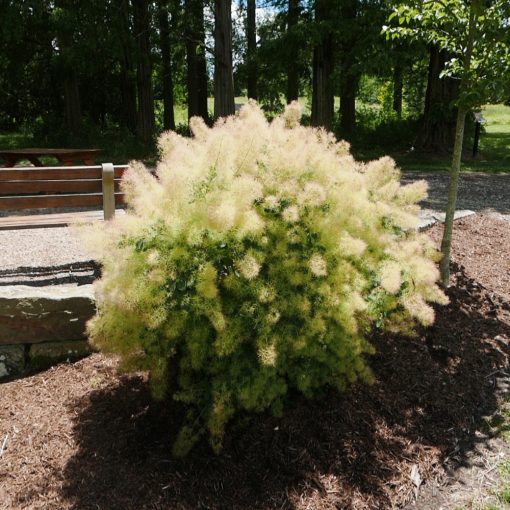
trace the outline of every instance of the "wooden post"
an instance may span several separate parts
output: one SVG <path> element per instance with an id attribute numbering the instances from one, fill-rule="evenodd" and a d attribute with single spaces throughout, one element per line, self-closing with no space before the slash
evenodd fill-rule
<path id="1" fill-rule="evenodd" d="M 114 180 L 114 167 L 112 163 L 102 163 L 102 183 L 103 203 L 104 219 L 105 221 L 111 219 L 115 216 L 115 203 Z"/>
<path id="2" fill-rule="evenodd" d="M 475 124 L 475 130 L 473 143 L 472 156 L 474 159 L 477 155 L 480 135 L 481 126 L 480 122 L 476 121 Z"/>
<path id="3" fill-rule="evenodd" d="M 475 122 L 475 130 L 473 144 L 472 157 L 474 158 L 477 156 L 481 129 L 481 125 L 485 123 L 486 122 L 481 112 L 474 112 Z"/>

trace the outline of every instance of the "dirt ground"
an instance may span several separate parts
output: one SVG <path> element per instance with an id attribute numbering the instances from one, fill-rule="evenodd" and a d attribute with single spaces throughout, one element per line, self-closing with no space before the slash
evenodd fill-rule
<path id="1" fill-rule="evenodd" d="M 438 309 L 434 327 L 419 331 L 415 338 L 376 334 L 371 337 L 377 352 L 370 361 L 376 379 L 372 386 L 355 385 L 343 394 L 329 392 L 315 402 L 294 395 L 283 419 L 261 416 L 232 425 L 222 454 L 215 455 L 202 443 L 184 461 L 170 458 L 170 449 L 177 421 L 168 407 L 151 403 L 145 374 L 118 376 L 115 361 L 96 354 L 74 364 L 63 364 L 41 373 L 0 385 L 0 509 L 73 509 L 77 510 L 182 509 L 337 509 L 450 508 L 455 476 L 480 460 L 480 453 L 502 445 L 492 438 L 485 418 L 497 412 L 507 387 L 510 349 L 510 256 L 510 222 L 493 214 L 465 218 L 456 223 L 450 305 Z M 439 239 L 441 226 L 435 226 L 430 235 Z"/>

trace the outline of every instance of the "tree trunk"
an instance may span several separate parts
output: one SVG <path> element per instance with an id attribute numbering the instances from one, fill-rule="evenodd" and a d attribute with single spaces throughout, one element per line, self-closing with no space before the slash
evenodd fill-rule
<path id="1" fill-rule="evenodd" d="M 205 42 L 204 19 L 203 3 L 199 0 L 186 0 L 185 8 L 187 24 L 186 35 L 187 82 L 187 93 L 188 119 L 194 116 L 199 116 L 208 122 L 207 89 L 207 74 L 205 52 Z"/>
<path id="2" fill-rule="evenodd" d="M 188 120 L 194 116 L 198 115 L 199 108 L 198 103 L 199 90 L 198 83 L 197 52 L 198 43 L 195 28 L 196 20 L 194 16 L 195 14 L 196 0 L 186 0 L 186 50 L 187 72 L 186 76 L 187 94 Z"/>
<path id="3" fill-rule="evenodd" d="M 299 72 L 296 58 L 288 58 L 287 77 L 287 103 L 298 100 L 299 94 Z M 299 0 L 288 0 L 288 14 L 287 33 L 290 45 L 297 51 L 297 47 L 293 42 L 293 32 L 298 23 L 299 17 Z"/>
<path id="4" fill-rule="evenodd" d="M 458 188 L 458 183 L 460 174 L 464 135 L 465 121 L 468 110 L 462 107 L 458 109 L 456 123 L 455 139 L 450 176 L 447 207 L 443 235 L 441 245 L 441 251 L 443 255 L 440 265 L 441 280 L 444 286 L 448 286 L 450 273 L 449 267 L 450 261 L 452 235 Z M 471 61 L 476 29 L 475 4 L 475 0 L 471 0 L 470 5 L 470 13 L 466 49 L 463 60 L 464 77 L 460 85 L 460 91 L 461 95 L 468 91 L 470 87 L 469 78 L 468 78 L 471 67 Z"/>
<path id="5" fill-rule="evenodd" d="M 457 80 L 448 77 L 440 78 L 440 74 L 444 68 L 448 55 L 434 45 L 430 49 L 429 70 L 424 112 L 422 124 L 416 138 L 414 146 L 419 150 L 435 152 L 445 152 L 451 148 L 455 140 L 456 110 L 453 105 L 458 96 L 459 90 Z"/>
<path id="6" fill-rule="evenodd" d="M 424 112 L 425 117 L 430 114 L 431 108 L 432 98 L 437 96 L 438 83 L 440 71 L 441 71 L 439 61 L 439 48 L 435 45 L 431 45 L 429 49 L 429 62 L 427 80 L 427 85 L 425 97 Z"/>
<path id="7" fill-rule="evenodd" d="M 328 130 L 332 130 L 334 103 L 334 99 L 332 83 L 332 75 L 334 67 L 333 37 L 330 29 L 324 26 L 320 28 L 321 33 L 319 43 L 314 47 L 313 58 L 312 101 L 311 124 L 314 126 L 321 126 Z M 316 23 L 320 24 L 329 19 L 330 12 L 330 6 L 328 0 L 317 0 L 315 8 L 315 17 Z"/>
<path id="8" fill-rule="evenodd" d="M 453 152 L 448 193 L 448 198 L 445 222 L 443 236 L 441 246 L 441 250 L 443 257 L 440 263 L 441 281 L 447 287 L 450 273 L 449 268 L 453 227 L 453 223 L 456 205 L 459 178 L 460 174 L 463 143 L 466 111 L 460 108 L 457 114 L 455 140 Z"/>
<path id="9" fill-rule="evenodd" d="M 57 27 L 57 38 L 60 49 L 60 58 L 61 66 L 60 71 L 63 77 L 63 90 L 64 108 L 66 127 L 69 133 L 73 136 L 78 136 L 81 130 L 82 116 L 78 77 L 74 66 L 73 57 L 73 32 L 68 19 L 68 23 L 63 23 Z M 57 3 L 57 6 L 64 10 L 69 8 L 66 4 Z"/>
<path id="10" fill-rule="evenodd" d="M 356 49 L 357 41 L 356 36 L 357 30 L 355 25 L 357 22 L 358 0 L 343 0 L 341 7 L 341 15 L 344 26 L 347 27 L 341 37 L 340 43 L 342 51 L 340 78 L 340 130 L 343 137 L 350 138 L 355 130 L 356 124 L 356 99 L 358 88 L 359 78 L 359 74 L 356 70 Z"/>
<path id="11" fill-rule="evenodd" d="M 235 114 L 235 104 L 233 78 L 232 55 L 232 33 L 231 10 L 231 0 L 215 0 L 215 27 L 214 31 L 215 49 L 215 69 L 214 98 L 214 114 L 215 118 L 231 115 Z"/>
<path id="12" fill-rule="evenodd" d="M 134 24 L 135 38 L 137 42 L 138 57 L 137 68 L 138 104 L 138 112 L 137 133 L 140 140 L 147 143 L 153 140 L 155 125 L 154 102 L 152 76 L 151 49 L 150 40 L 150 25 L 149 4 L 149 0 L 133 0 L 134 14 Z"/>
<path id="13" fill-rule="evenodd" d="M 121 110 L 119 118 L 120 124 L 125 127 L 132 133 L 136 133 L 137 124 L 136 81 L 136 77 L 133 60 L 133 43 L 130 20 L 130 5 L 129 0 L 117 0 L 115 5 L 118 16 L 115 17 L 117 35 L 121 48 L 119 57 L 120 67 L 119 84 L 121 96 Z"/>
<path id="14" fill-rule="evenodd" d="M 120 123 L 129 130 L 133 135 L 136 131 L 137 123 L 136 86 L 135 75 L 130 59 L 123 58 L 121 64 L 120 84 L 121 94 L 122 109 L 120 117 Z"/>
<path id="15" fill-rule="evenodd" d="M 395 64 L 393 75 L 393 103 L 392 105 L 393 109 L 397 114 L 400 119 L 402 115 L 403 97 L 403 70 L 401 64 Z"/>
<path id="16" fill-rule="evenodd" d="M 160 33 L 160 44 L 162 63 L 162 77 L 163 99 L 164 112 L 163 115 L 163 126 L 165 130 L 175 129 L 174 108 L 174 99 L 173 82 L 171 58 L 170 47 L 170 34 L 168 4 L 168 0 L 160 0 L 158 3 L 158 17 Z"/>
<path id="17" fill-rule="evenodd" d="M 355 103 L 358 87 L 358 76 L 346 76 L 341 87 L 340 108 L 340 128 L 342 136 L 349 137 L 354 132 L 356 125 L 356 103 Z"/>
<path id="18" fill-rule="evenodd" d="M 256 32 L 256 0 L 247 0 L 247 78 L 247 90 L 248 98 L 256 100 L 258 99 L 257 88 L 257 78 L 258 74 L 257 63 Z"/>
<path id="19" fill-rule="evenodd" d="M 79 89 L 78 78 L 76 73 L 73 68 L 68 68 L 66 71 L 66 75 L 64 79 L 64 94 L 65 112 L 66 126 L 69 132 L 72 136 L 76 136 L 80 134 L 82 122 L 82 116 Z"/>
<path id="20" fill-rule="evenodd" d="M 199 44 L 197 51 L 198 92 L 198 115 L 203 118 L 205 122 L 209 122 L 208 101 L 208 79 L 206 57 L 205 29 L 204 26 L 204 10 L 203 3 L 199 2 L 200 7 L 197 11 L 197 19 L 198 27 L 197 32 Z"/>

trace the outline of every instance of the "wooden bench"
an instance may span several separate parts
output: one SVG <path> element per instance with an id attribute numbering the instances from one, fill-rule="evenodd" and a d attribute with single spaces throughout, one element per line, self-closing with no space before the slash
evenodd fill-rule
<path id="1" fill-rule="evenodd" d="M 0 230 L 12 229 L 65 226 L 77 219 L 91 220 L 104 218 L 106 220 L 114 217 L 116 205 L 124 204 L 124 198 L 119 188 L 121 177 L 128 166 L 106 163 L 96 166 L 42 167 L 32 167 L 0 168 L 0 210 L 14 213 L 0 217 Z M 49 214 L 33 214 L 21 216 L 17 215 L 21 210 L 39 209 L 82 208 L 85 207 L 101 207 L 102 211 L 69 212 Z"/>

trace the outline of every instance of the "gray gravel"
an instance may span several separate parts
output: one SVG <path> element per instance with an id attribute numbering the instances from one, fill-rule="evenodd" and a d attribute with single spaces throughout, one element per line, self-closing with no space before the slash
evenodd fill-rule
<path id="1" fill-rule="evenodd" d="M 92 257 L 84 248 L 82 244 L 72 229 L 64 227 L 62 228 L 46 228 L 11 230 L 0 230 L 0 270 L 6 270 L 21 267 L 37 267 L 60 266 L 75 262 L 89 261 Z"/>
<path id="2" fill-rule="evenodd" d="M 488 209 L 504 214 L 510 214 L 510 174 L 496 174 L 462 173 L 460 177 L 457 204 L 457 209 L 471 210 L 478 212 Z M 403 176 L 403 182 L 410 182 L 421 179 L 427 180 L 429 184 L 429 197 L 421 204 L 425 208 L 443 212 L 446 208 L 449 178 L 449 172 L 405 172 Z"/>

